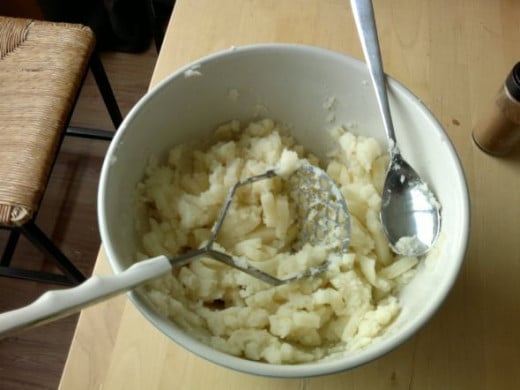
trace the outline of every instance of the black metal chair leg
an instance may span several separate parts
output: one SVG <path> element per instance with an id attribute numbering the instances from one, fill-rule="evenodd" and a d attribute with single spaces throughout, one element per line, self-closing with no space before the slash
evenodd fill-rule
<path id="1" fill-rule="evenodd" d="M 90 67 L 107 109 L 116 130 L 119 127 L 122 121 L 122 115 L 106 73 L 98 53 L 94 51 L 90 60 Z"/>
<path id="2" fill-rule="evenodd" d="M 18 268 L 0 266 L 0 276 L 44 283 L 48 283 L 61 285 L 68 286 L 75 285 L 78 283 L 71 280 L 64 275 L 30 270 Z"/>
<path id="3" fill-rule="evenodd" d="M 66 131 L 66 134 L 69 136 L 79 137 L 83 138 L 100 140 L 111 141 L 115 135 L 114 131 L 94 129 L 69 126 Z"/>
<path id="4" fill-rule="evenodd" d="M 148 0 L 148 15 L 152 29 L 153 37 L 157 53 L 159 53 L 161 48 L 164 36 L 164 31 L 163 33 L 162 28 L 158 22 L 154 4 L 153 5 L 153 0 Z"/>
<path id="5" fill-rule="evenodd" d="M 44 253 L 56 262 L 57 265 L 67 277 L 78 284 L 86 280 L 85 276 L 79 271 L 53 242 L 37 227 L 35 223 L 31 221 L 20 227 L 20 231 L 37 247 Z"/>
<path id="6" fill-rule="evenodd" d="M 9 237 L 4 249 L 0 263 L 0 266 L 7 267 L 10 265 L 11 261 L 13 255 L 20 236 L 20 232 L 15 230 L 9 233 Z"/>

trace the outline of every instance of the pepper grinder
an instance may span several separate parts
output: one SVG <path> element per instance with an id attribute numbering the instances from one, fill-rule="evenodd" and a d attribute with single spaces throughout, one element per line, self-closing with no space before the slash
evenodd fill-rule
<path id="1" fill-rule="evenodd" d="M 513 147 L 520 142 L 520 61 L 512 69 L 501 87 L 489 112 L 482 118 L 474 129 L 472 134 L 474 142 L 485 152 L 491 155 L 498 156 L 503 156 L 510 152 Z"/>

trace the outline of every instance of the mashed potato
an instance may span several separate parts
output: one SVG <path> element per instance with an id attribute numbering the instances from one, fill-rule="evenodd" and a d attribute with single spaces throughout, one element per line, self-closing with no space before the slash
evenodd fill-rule
<path id="1" fill-rule="evenodd" d="M 351 242 L 347 253 L 331 256 L 320 247 L 305 246 L 306 258 L 322 259 L 328 257 L 330 268 L 318 276 L 281 286 L 273 287 L 242 272 L 210 259 L 198 259 L 147 285 L 147 294 L 158 310 L 188 332 L 209 345 L 222 351 L 249 359 L 280 364 L 310 362 L 341 351 L 349 352 L 366 346 L 389 326 L 401 310 L 396 293 L 413 275 L 418 259 L 393 255 L 383 234 L 378 216 L 383 181 L 388 159 L 374 139 L 357 136 L 339 127 L 332 135 L 337 141 L 338 149 L 331 152 L 324 168 L 342 191 L 351 212 Z M 277 167 L 282 160 L 282 170 L 302 159 L 318 165 L 319 161 L 298 145 L 284 126 L 269 119 L 243 124 L 233 121 L 216 129 L 214 140 L 206 146 L 178 145 L 170 151 L 166 162 L 152 160 L 138 189 L 138 217 L 137 231 L 141 241 L 140 259 L 163 254 L 172 257 L 203 245 L 210 236 L 212 227 L 229 189 L 236 181 Z M 284 264 L 294 262 L 298 255 L 289 251 L 297 233 L 294 213 L 279 178 L 257 182 L 239 190 L 217 239 L 218 248 L 234 255 L 249 258 L 255 266 L 282 276 L 286 274 Z"/>

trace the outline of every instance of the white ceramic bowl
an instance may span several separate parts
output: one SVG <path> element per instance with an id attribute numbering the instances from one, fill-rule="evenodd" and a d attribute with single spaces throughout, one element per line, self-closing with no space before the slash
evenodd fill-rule
<path id="1" fill-rule="evenodd" d="M 384 133 L 373 90 L 365 64 L 342 54 L 308 46 L 271 44 L 235 48 L 209 56 L 172 74 L 144 97 L 126 117 L 110 147 L 102 171 L 99 188 L 99 222 L 102 241 L 112 268 L 117 273 L 128 267 L 133 261 L 136 249 L 133 228 L 133 192 L 150 155 L 164 154 L 173 145 L 204 136 L 218 124 L 234 119 L 250 119 L 261 110 L 268 117 L 293 124 L 297 140 L 316 154 L 322 155 L 332 146 L 324 130 L 331 128 L 330 112 L 323 107 L 330 97 L 335 97 L 335 124 L 357 123 L 358 133 L 373 136 L 386 145 Z M 225 354 L 197 341 L 174 324 L 158 315 L 138 288 L 130 294 L 131 300 L 149 321 L 175 342 L 196 354 L 217 364 L 248 373 L 278 377 L 301 377 L 328 374 L 352 368 L 377 358 L 401 344 L 423 326 L 441 304 L 455 281 L 465 254 L 469 228 L 469 201 L 465 179 L 454 148 L 440 125 L 422 103 L 402 85 L 389 79 L 390 102 L 401 152 L 431 186 L 442 204 L 442 234 L 444 238 L 439 259 L 431 265 L 421 263 L 416 275 L 400 296 L 403 310 L 383 337 L 363 350 L 337 359 L 297 365 L 275 365 L 250 361 Z"/>

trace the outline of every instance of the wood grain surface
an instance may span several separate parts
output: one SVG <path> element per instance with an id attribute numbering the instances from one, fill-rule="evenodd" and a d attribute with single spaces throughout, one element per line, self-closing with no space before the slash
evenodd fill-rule
<path id="1" fill-rule="evenodd" d="M 386 71 L 413 91 L 432 111 L 445 128 L 456 147 L 466 173 L 472 201 L 471 239 L 465 263 L 456 284 L 441 309 L 417 335 L 386 356 L 362 367 L 346 372 L 319 378 L 286 380 L 256 377 L 237 373 L 204 361 L 178 347 L 152 327 L 124 297 L 85 310 L 81 315 L 61 382 L 61 389 L 261 389 L 338 389 L 347 388 L 388 389 L 515 389 L 520 382 L 520 206 L 520 147 L 510 157 L 498 159 L 484 154 L 471 142 L 471 130 L 491 101 L 513 64 L 520 59 L 520 2 L 513 0 L 392 0 L 374 0 Z M 361 58 L 361 50 L 347 0 L 178 0 L 152 79 L 152 86 L 174 70 L 204 55 L 233 46 L 263 42 L 298 42 L 329 48 Z M 102 251 L 97 262 L 96 273 L 110 272 Z"/>

